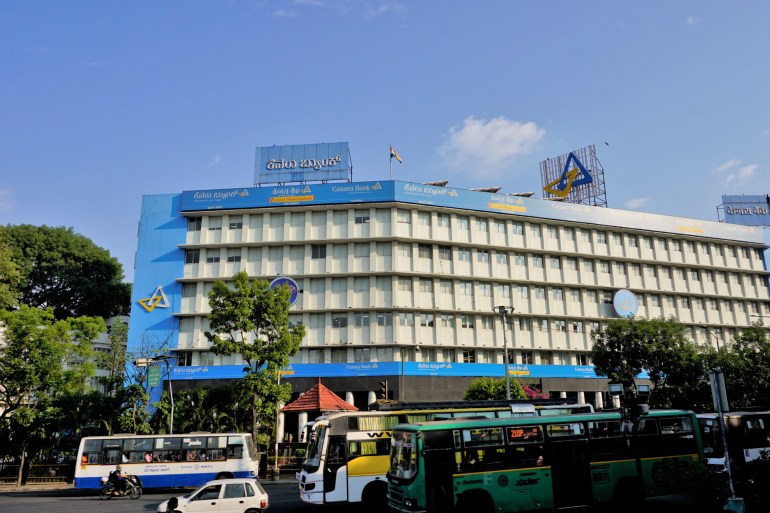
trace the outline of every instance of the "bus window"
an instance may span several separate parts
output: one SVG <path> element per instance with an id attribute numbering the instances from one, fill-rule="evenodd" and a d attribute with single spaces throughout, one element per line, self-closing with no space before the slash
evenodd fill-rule
<path id="1" fill-rule="evenodd" d="M 88 464 L 101 464 L 101 456 L 102 440 L 98 439 L 87 439 L 83 444 L 83 458 L 81 458 L 81 463 Z"/>
<path id="2" fill-rule="evenodd" d="M 547 426 L 547 432 L 550 438 L 554 438 L 571 437 L 584 435 L 584 426 L 580 423 L 570 423 L 566 424 L 552 424 Z"/>
<path id="3" fill-rule="evenodd" d="M 463 440 L 465 447 L 473 447 L 489 445 L 503 445 L 503 428 L 499 427 L 493 428 L 485 428 L 467 429 L 462 431 Z"/>
<path id="4" fill-rule="evenodd" d="M 375 441 L 351 441 L 348 446 L 348 454 L 350 458 L 359 456 L 378 455 L 388 455 L 390 452 L 390 442 L 387 440 L 377 440 Z"/>
<path id="5" fill-rule="evenodd" d="M 124 441 L 123 449 L 127 454 L 128 462 L 133 463 L 146 462 L 145 456 L 149 451 L 152 459 L 153 441 L 151 438 L 129 438 Z"/>

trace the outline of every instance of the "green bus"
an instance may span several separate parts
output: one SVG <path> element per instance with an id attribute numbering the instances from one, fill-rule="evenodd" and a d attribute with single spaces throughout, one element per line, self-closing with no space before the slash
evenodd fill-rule
<path id="1" fill-rule="evenodd" d="M 705 476 L 705 463 L 702 443 L 695 413 L 681 410 L 656 410 L 643 415 L 636 426 L 617 412 L 612 412 L 532 418 L 450 420 L 397 425 L 393 430 L 388 478 L 388 503 L 392 512 L 411 513 L 430 512 L 499 513 L 588 506 L 606 503 L 637 504 L 645 497 L 673 496 L 689 492 Z"/>

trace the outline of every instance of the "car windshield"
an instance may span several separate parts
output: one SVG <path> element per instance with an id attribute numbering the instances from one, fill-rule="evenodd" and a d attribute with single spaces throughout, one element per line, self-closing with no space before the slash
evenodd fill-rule
<path id="1" fill-rule="evenodd" d="M 416 434 L 403 432 L 394 431 L 391 440 L 391 467 L 389 471 L 390 475 L 400 478 L 409 479 L 417 473 Z"/>

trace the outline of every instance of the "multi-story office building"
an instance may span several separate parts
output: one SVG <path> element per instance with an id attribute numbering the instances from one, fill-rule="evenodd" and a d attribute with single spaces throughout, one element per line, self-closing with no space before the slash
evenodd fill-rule
<path id="1" fill-rule="evenodd" d="M 291 321 L 307 326 L 307 335 L 287 377 L 297 393 L 305 392 L 321 377 L 326 385 L 360 407 L 371 401 L 380 381 L 387 380 L 392 397 L 409 400 L 460 399 L 471 380 L 479 376 L 504 377 L 504 351 L 507 346 L 513 377 L 542 386 L 545 392 L 603 405 L 607 381 L 596 378 L 588 356 L 592 331 L 600 330 L 608 318 L 634 313 L 645 318 L 673 316 L 688 326 L 692 339 L 701 344 L 727 344 L 742 328 L 770 313 L 770 302 L 762 232 L 759 228 L 396 181 L 243 188 L 145 196 L 143 203 L 135 277 L 130 341 L 170 338 L 178 359 L 171 375 L 175 381 L 237 378 L 243 370 L 238 356 L 215 356 L 202 332 L 207 329 L 208 294 L 213 282 L 243 271 L 256 278 L 291 277 L 301 292 L 291 310 Z M 498 306 L 513 307 L 504 328 Z"/>

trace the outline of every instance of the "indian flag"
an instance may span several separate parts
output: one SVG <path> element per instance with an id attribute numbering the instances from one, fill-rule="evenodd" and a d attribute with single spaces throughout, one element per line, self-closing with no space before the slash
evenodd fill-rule
<path id="1" fill-rule="evenodd" d="M 402 164 L 402 159 L 393 147 L 394 146 L 390 145 L 390 157 L 391 159 L 394 158 L 398 160 L 400 164 L 401 162 Z"/>

